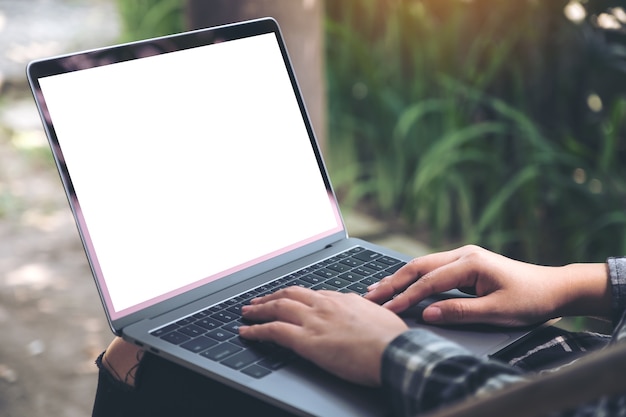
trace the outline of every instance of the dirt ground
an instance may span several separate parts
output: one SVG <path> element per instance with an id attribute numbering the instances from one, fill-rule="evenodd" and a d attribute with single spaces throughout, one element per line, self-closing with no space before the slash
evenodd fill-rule
<path id="1" fill-rule="evenodd" d="M 84 416 L 90 414 L 97 377 L 94 359 L 112 337 L 107 325 L 61 185 L 52 162 L 33 102 L 25 88 L 14 88 L 3 94 L 0 106 L 0 415 L 7 417 L 28 416 Z"/>
<path id="2" fill-rule="evenodd" d="M 26 84 L 25 63 L 32 59 L 110 43 L 117 35 L 118 27 L 113 2 L 106 0 L 0 0 L 0 417 L 70 416 L 90 416 L 97 379 L 97 371 L 93 361 L 112 339 L 56 170 L 53 165 L 38 115 Z"/>

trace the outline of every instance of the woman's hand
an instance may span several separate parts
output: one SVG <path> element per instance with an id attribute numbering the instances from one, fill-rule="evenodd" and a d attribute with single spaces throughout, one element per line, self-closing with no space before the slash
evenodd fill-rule
<path id="1" fill-rule="evenodd" d="M 240 327 L 240 335 L 245 338 L 261 341 L 271 341 L 286 347 L 330 372 L 342 378 L 365 385 L 380 386 L 380 369 L 383 351 L 392 340 L 407 329 L 406 324 L 395 314 L 355 294 L 346 294 L 329 291 L 315 291 L 299 287 L 289 287 L 267 296 L 252 300 L 251 304 L 243 307 L 243 318 L 263 323 Z"/>
<path id="2" fill-rule="evenodd" d="M 371 286 L 366 298 L 378 303 L 392 311 L 398 313 L 434 294 L 456 289 L 475 294 L 477 298 L 458 298 L 435 302 L 424 310 L 423 319 L 428 322 L 443 324 L 470 323 L 484 323 L 511 326 L 526 325 L 565 315 L 608 315 L 610 306 L 610 289 L 606 264 L 574 264 L 562 267 L 547 267 L 516 261 L 475 246 L 470 245 L 452 251 L 437 253 L 414 259 L 394 274 Z"/>

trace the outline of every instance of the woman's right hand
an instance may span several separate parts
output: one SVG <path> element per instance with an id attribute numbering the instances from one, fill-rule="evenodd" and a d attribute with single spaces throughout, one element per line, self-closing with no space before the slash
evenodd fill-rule
<path id="1" fill-rule="evenodd" d="M 452 298 L 433 303 L 424 310 L 423 319 L 427 322 L 439 324 L 482 323 L 510 326 L 523 326 L 566 315 L 599 315 L 608 317 L 610 310 L 610 288 L 606 264 L 575 264 L 559 267 L 540 266 L 513 260 L 473 245 L 469 245 L 451 251 L 436 253 L 416 258 L 393 274 L 370 287 L 366 298 L 379 303 L 398 314 L 431 295 L 455 289 L 475 294 L 476 298 Z"/>

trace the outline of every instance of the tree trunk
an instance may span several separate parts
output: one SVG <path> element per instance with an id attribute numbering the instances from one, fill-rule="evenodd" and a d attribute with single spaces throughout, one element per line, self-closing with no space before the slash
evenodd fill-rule
<path id="1" fill-rule="evenodd" d="M 286 44 L 318 141 L 323 149 L 326 138 L 326 93 L 324 59 L 324 38 L 323 34 L 324 6 L 323 0 L 187 0 L 186 17 L 189 29 L 196 29 L 262 17 L 272 17 L 277 20 L 281 28 Z"/>

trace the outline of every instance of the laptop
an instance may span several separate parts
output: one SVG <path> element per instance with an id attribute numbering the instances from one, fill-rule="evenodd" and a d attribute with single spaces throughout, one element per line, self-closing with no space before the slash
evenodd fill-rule
<path id="1" fill-rule="evenodd" d="M 357 386 L 332 376 L 277 345 L 248 342 L 239 338 L 240 306 L 258 295 L 291 285 L 364 294 L 367 286 L 399 268 L 412 257 L 348 236 L 277 22 L 266 18 L 34 61 L 28 65 L 27 75 L 111 329 L 116 334 L 156 354 L 293 413 L 305 416 L 385 416 L 391 411 L 378 390 Z M 475 327 L 430 328 L 480 355 L 490 355 L 528 334 L 528 330 Z M 403 316 L 409 326 L 420 326 L 420 311 L 428 300 Z"/>

